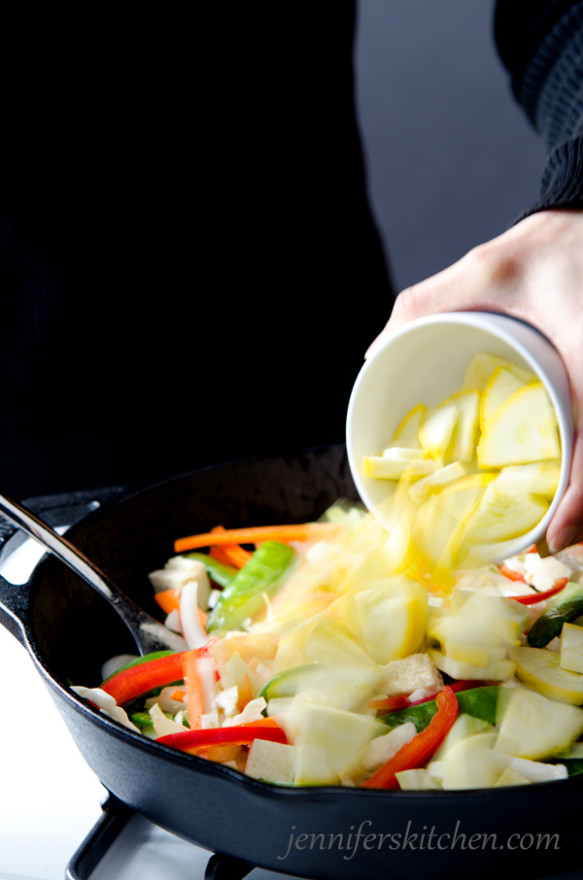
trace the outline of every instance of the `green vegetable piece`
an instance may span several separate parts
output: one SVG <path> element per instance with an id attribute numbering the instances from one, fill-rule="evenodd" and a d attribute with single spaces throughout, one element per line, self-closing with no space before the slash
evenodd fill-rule
<path id="1" fill-rule="evenodd" d="M 216 560 L 204 553 L 193 552 L 184 555 L 186 558 L 193 559 L 201 562 L 205 565 L 209 578 L 221 587 L 226 588 L 234 578 L 238 571 L 235 567 L 227 565 Z"/>
<path id="2" fill-rule="evenodd" d="M 286 697 L 296 695 L 300 687 L 312 673 L 322 669 L 321 665 L 317 664 L 306 664 L 284 670 L 275 675 L 265 683 L 257 695 L 264 698 L 267 701 L 274 698 Z"/>
<path id="3" fill-rule="evenodd" d="M 568 776 L 574 776 L 583 774 L 583 759 L 560 759 L 554 758 L 549 761 L 549 763 L 555 763 L 564 764 L 567 769 Z"/>
<path id="4" fill-rule="evenodd" d="M 153 730 L 153 724 L 151 716 L 148 711 L 139 711 L 131 713 L 128 717 L 143 733 Z M 163 712 L 167 719 L 173 720 L 172 714 L 168 712 Z"/>
<path id="5" fill-rule="evenodd" d="M 493 725 L 496 723 L 499 691 L 499 687 L 495 685 L 489 686 L 474 688 L 458 692 L 457 696 L 460 709 L 460 714 L 467 714 Z"/>
<path id="6" fill-rule="evenodd" d="M 295 558 L 295 552 L 289 545 L 274 541 L 266 541 L 259 546 L 246 564 L 235 576 L 221 594 L 207 621 L 207 632 L 227 631 L 238 627 L 242 622 L 258 613 L 265 606 L 264 597 L 273 595 L 277 590 L 281 577 L 288 569 Z"/>
<path id="7" fill-rule="evenodd" d="M 530 647 L 543 648 L 554 638 L 560 635 L 564 623 L 572 621 L 583 614 L 583 589 L 578 585 L 572 585 L 573 589 L 566 588 L 556 598 L 555 602 L 535 622 L 528 633 L 527 640 Z"/>
<path id="8" fill-rule="evenodd" d="M 456 693 L 459 705 L 460 714 L 467 714 L 485 721 L 490 724 L 495 724 L 496 720 L 498 693 L 498 686 L 494 685 L 473 688 Z M 435 700 L 431 700 L 392 712 L 379 719 L 391 729 L 411 720 L 419 733 L 427 726 L 437 711 L 437 705 Z"/>

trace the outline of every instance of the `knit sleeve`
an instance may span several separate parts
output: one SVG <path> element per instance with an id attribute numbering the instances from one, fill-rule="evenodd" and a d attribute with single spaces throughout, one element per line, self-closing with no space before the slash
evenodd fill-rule
<path id="1" fill-rule="evenodd" d="M 494 21 L 494 35 L 500 57 L 509 74 L 514 95 L 532 125 L 544 139 L 547 150 L 547 160 L 542 177 L 539 198 L 527 213 L 552 207 L 583 208 L 583 0 L 497 0 Z"/>

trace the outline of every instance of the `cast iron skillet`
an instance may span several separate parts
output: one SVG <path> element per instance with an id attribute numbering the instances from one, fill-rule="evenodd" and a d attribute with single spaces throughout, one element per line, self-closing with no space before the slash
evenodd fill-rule
<path id="1" fill-rule="evenodd" d="M 515 877 L 545 877 L 580 865 L 580 818 L 582 778 L 529 786 L 466 792 L 384 792 L 342 788 L 291 788 L 265 784 L 218 765 L 155 744 L 117 725 L 84 703 L 69 688 L 67 683 L 93 685 L 99 681 L 101 663 L 114 653 L 132 651 L 134 646 L 114 611 L 84 583 L 53 558 L 42 559 L 25 588 L 16 588 L 0 580 L 0 619 L 27 648 L 82 754 L 111 795 L 158 825 L 209 850 L 276 871 L 307 877 L 358 880 L 362 878 L 490 878 L 500 867 Z M 233 526 L 249 523 L 290 522 L 316 518 L 339 497 L 356 498 L 342 447 L 282 458 L 236 463 L 188 474 L 101 506 L 68 532 L 69 539 L 115 579 L 129 595 L 155 614 L 147 572 L 162 565 L 173 552 L 174 538 L 219 524 Z"/>

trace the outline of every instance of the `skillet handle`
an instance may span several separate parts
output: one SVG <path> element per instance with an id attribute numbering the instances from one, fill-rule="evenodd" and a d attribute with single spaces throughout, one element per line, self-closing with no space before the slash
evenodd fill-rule
<path id="1" fill-rule="evenodd" d="M 28 614 L 28 606 L 24 589 L 8 582 L 0 575 L 0 625 L 4 626 L 23 646 L 27 648 Z"/>
<path id="2" fill-rule="evenodd" d="M 131 808 L 124 804 L 109 792 L 108 797 L 102 805 L 102 814 L 74 854 L 67 867 L 64 880 L 88 880 L 99 863 L 134 814 Z"/>
<path id="3" fill-rule="evenodd" d="M 44 521 L 56 529 L 72 526 L 106 503 L 118 497 L 127 491 L 123 486 L 95 491 L 80 491 L 71 493 L 45 496 L 29 499 L 24 502 L 31 511 L 43 517 Z M 0 623 L 25 647 L 27 646 L 28 616 L 28 584 L 12 584 L 0 574 Z M 24 534 L 5 518 L 0 516 L 0 565 L 4 565 L 24 541 L 28 540 Z"/>

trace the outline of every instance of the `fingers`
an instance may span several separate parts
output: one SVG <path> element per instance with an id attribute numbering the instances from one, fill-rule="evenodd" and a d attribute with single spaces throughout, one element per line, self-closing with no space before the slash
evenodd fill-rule
<path id="1" fill-rule="evenodd" d="M 547 532 L 546 540 L 550 552 L 555 553 L 583 540 L 583 430 L 578 430 L 575 436 L 570 481 L 566 492 L 559 505 Z"/>
<path id="2" fill-rule="evenodd" d="M 468 310 L 502 311 L 518 317 L 524 317 L 522 305 L 513 294 L 519 269 L 511 238 L 500 239 L 475 248 L 457 262 L 433 276 L 402 291 L 397 298 L 389 321 L 367 351 L 367 357 L 386 333 L 394 333 L 412 320 L 441 312 Z"/>

